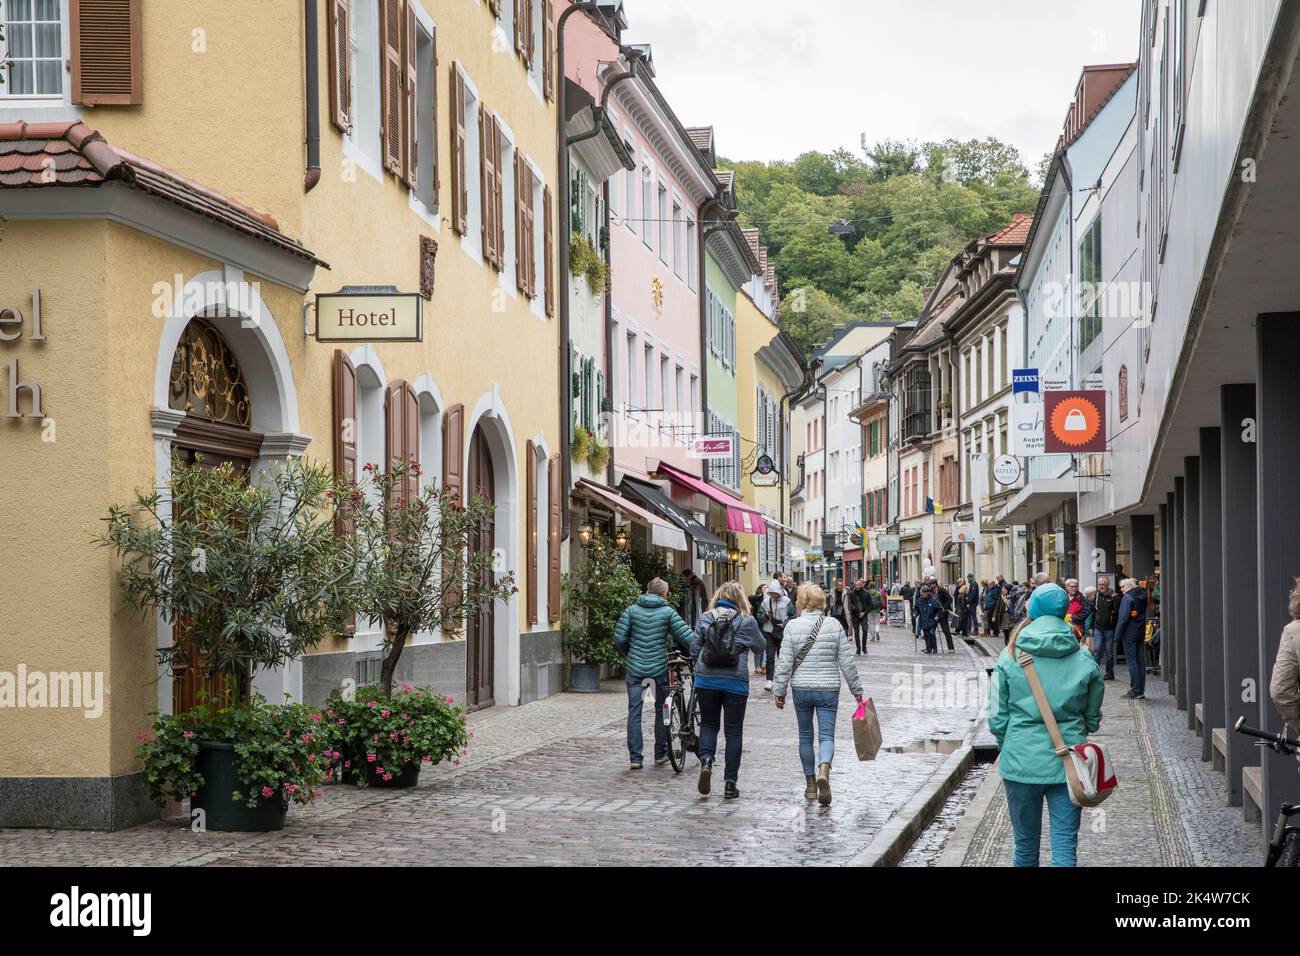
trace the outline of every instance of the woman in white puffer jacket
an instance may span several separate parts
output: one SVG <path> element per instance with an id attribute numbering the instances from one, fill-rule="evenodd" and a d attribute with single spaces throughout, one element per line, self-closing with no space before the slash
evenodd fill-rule
<path id="1" fill-rule="evenodd" d="M 829 776 L 834 753 L 834 736 L 842 676 L 858 702 L 863 699 L 863 689 L 854 659 L 854 649 L 842 626 L 834 619 L 826 616 L 826 594 L 814 583 L 799 586 L 796 604 L 797 617 L 787 623 L 773 682 L 776 706 L 783 710 L 787 686 L 793 688 L 795 708 L 799 727 L 799 751 L 806 782 L 805 799 L 818 799 L 823 806 L 831 803 Z M 818 745 L 815 752 L 813 744 L 814 715 L 817 726 Z"/>

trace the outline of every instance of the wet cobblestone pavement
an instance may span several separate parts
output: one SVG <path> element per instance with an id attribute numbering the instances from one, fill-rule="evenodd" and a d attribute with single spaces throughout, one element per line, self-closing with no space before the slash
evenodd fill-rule
<path id="1" fill-rule="evenodd" d="M 566 694 L 519 708 L 498 708 L 471 715 L 471 752 L 459 767 L 444 766 L 423 774 L 417 789 L 384 792 L 328 785 L 313 806 L 292 808 L 285 829 L 274 834 L 195 834 L 178 821 L 164 821 L 114 833 L 0 829 L 0 863 L 8 865 L 143 865 L 688 864 L 800 865 L 849 863 L 924 786 L 974 728 L 983 697 L 980 658 L 963 645 L 954 656 L 917 654 L 909 631 L 890 628 L 857 664 L 881 717 L 885 751 L 873 762 L 858 762 L 853 751 L 851 720 L 854 703 L 846 688 L 841 695 L 831 807 L 805 802 L 793 707 L 778 712 L 756 679 L 747 709 L 738 801 L 722 800 L 720 758 L 713 796 L 696 793 L 696 759 L 678 776 L 667 765 L 630 771 L 625 741 L 626 696 L 621 682 L 608 683 L 599 695 Z M 644 715 L 647 752 L 651 751 L 651 714 Z"/>
<path id="2" fill-rule="evenodd" d="M 1083 811 L 1078 860 L 1079 866 L 1259 866 L 1264 856 L 1260 825 L 1245 823 L 1240 807 L 1227 807 L 1222 774 L 1201 759 L 1201 740 L 1186 729 L 1186 720 L 1164 682 L 1148 676 L 1146 700 L 1133 702 L 1120 699 L 1128 685 L 1126 679 L 1107 683 L 1099 738 L 1114 759 L 1121 788 L 1102 807 Z M 994 769 L 986 786 L 997 786 L 970 842 L 963 866 L 1010 866 L 1014 842 L 1003 788 Z M 1041 865 L 1049 864 L 1048 825 L 1044 813 Z"/>

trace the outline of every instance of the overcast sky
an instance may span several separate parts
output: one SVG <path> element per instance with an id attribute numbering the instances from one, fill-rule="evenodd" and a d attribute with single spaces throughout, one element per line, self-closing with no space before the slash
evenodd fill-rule
<path id="1" fill-rule="evenodd" d="M 859 148 L 881 139 L 999 138 L 1017 147 L 1030 171 L 1057 140 L 1082 65 L 1133 61 L 1137 53 L 1141 0 L 660 0 L 624 0 L 629 26 L 624 42 L 651 42 L 658 82 L 685 125 L 715 125 L 719 153 L 733 159 L 791 159 L 807 149 Z"/>

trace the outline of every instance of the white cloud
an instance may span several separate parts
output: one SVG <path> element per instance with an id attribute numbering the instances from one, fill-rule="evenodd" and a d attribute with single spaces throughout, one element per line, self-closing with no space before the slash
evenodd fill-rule
<path id="1" fill-rule="evenodd" d="M 884 138 L 920 140 L 993 136 L 1015 145 L 1030 168 L 1054 145 L 1084 64 L 1126 62 L 1136 59 L 1141 0 L 807 0 L 626 0 L 627 42 L 652 42 L 658 82 L 685 125 L 715 125 L 719 151 L 732 159 L 790 159 L 805 149 L 858 148 L 864 132 L 868 143 Z"/>

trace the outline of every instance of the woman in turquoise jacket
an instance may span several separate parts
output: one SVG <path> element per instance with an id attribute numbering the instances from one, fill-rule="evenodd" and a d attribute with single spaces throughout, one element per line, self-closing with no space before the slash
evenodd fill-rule
<path id="1" fill-rule="evenodd" d="M 1004 649 L 998 658 L 990 688 L 988 724 L 1001 749 L 1000 769 L 1015 837 L 1014 866 L 1038 866 L 1043 802 L 1047 801 L 1053 866 L 1075 866 L 1081 810 L 1070 801 L 1063 762 L 1057 755 L 1022 667 Z M 1027 619 L 1012 637 L 1012 649 L 1030 654 L 1066 746 L 1079 745 L 1099 729 L 1104 686 L 1102 674 L 1092 655 L 1079 642 L 1065 616 L 1069 603 L 1068 593 L 1056 584 L 1048 583 L 1035 588 L 1028 602 Z"/>

